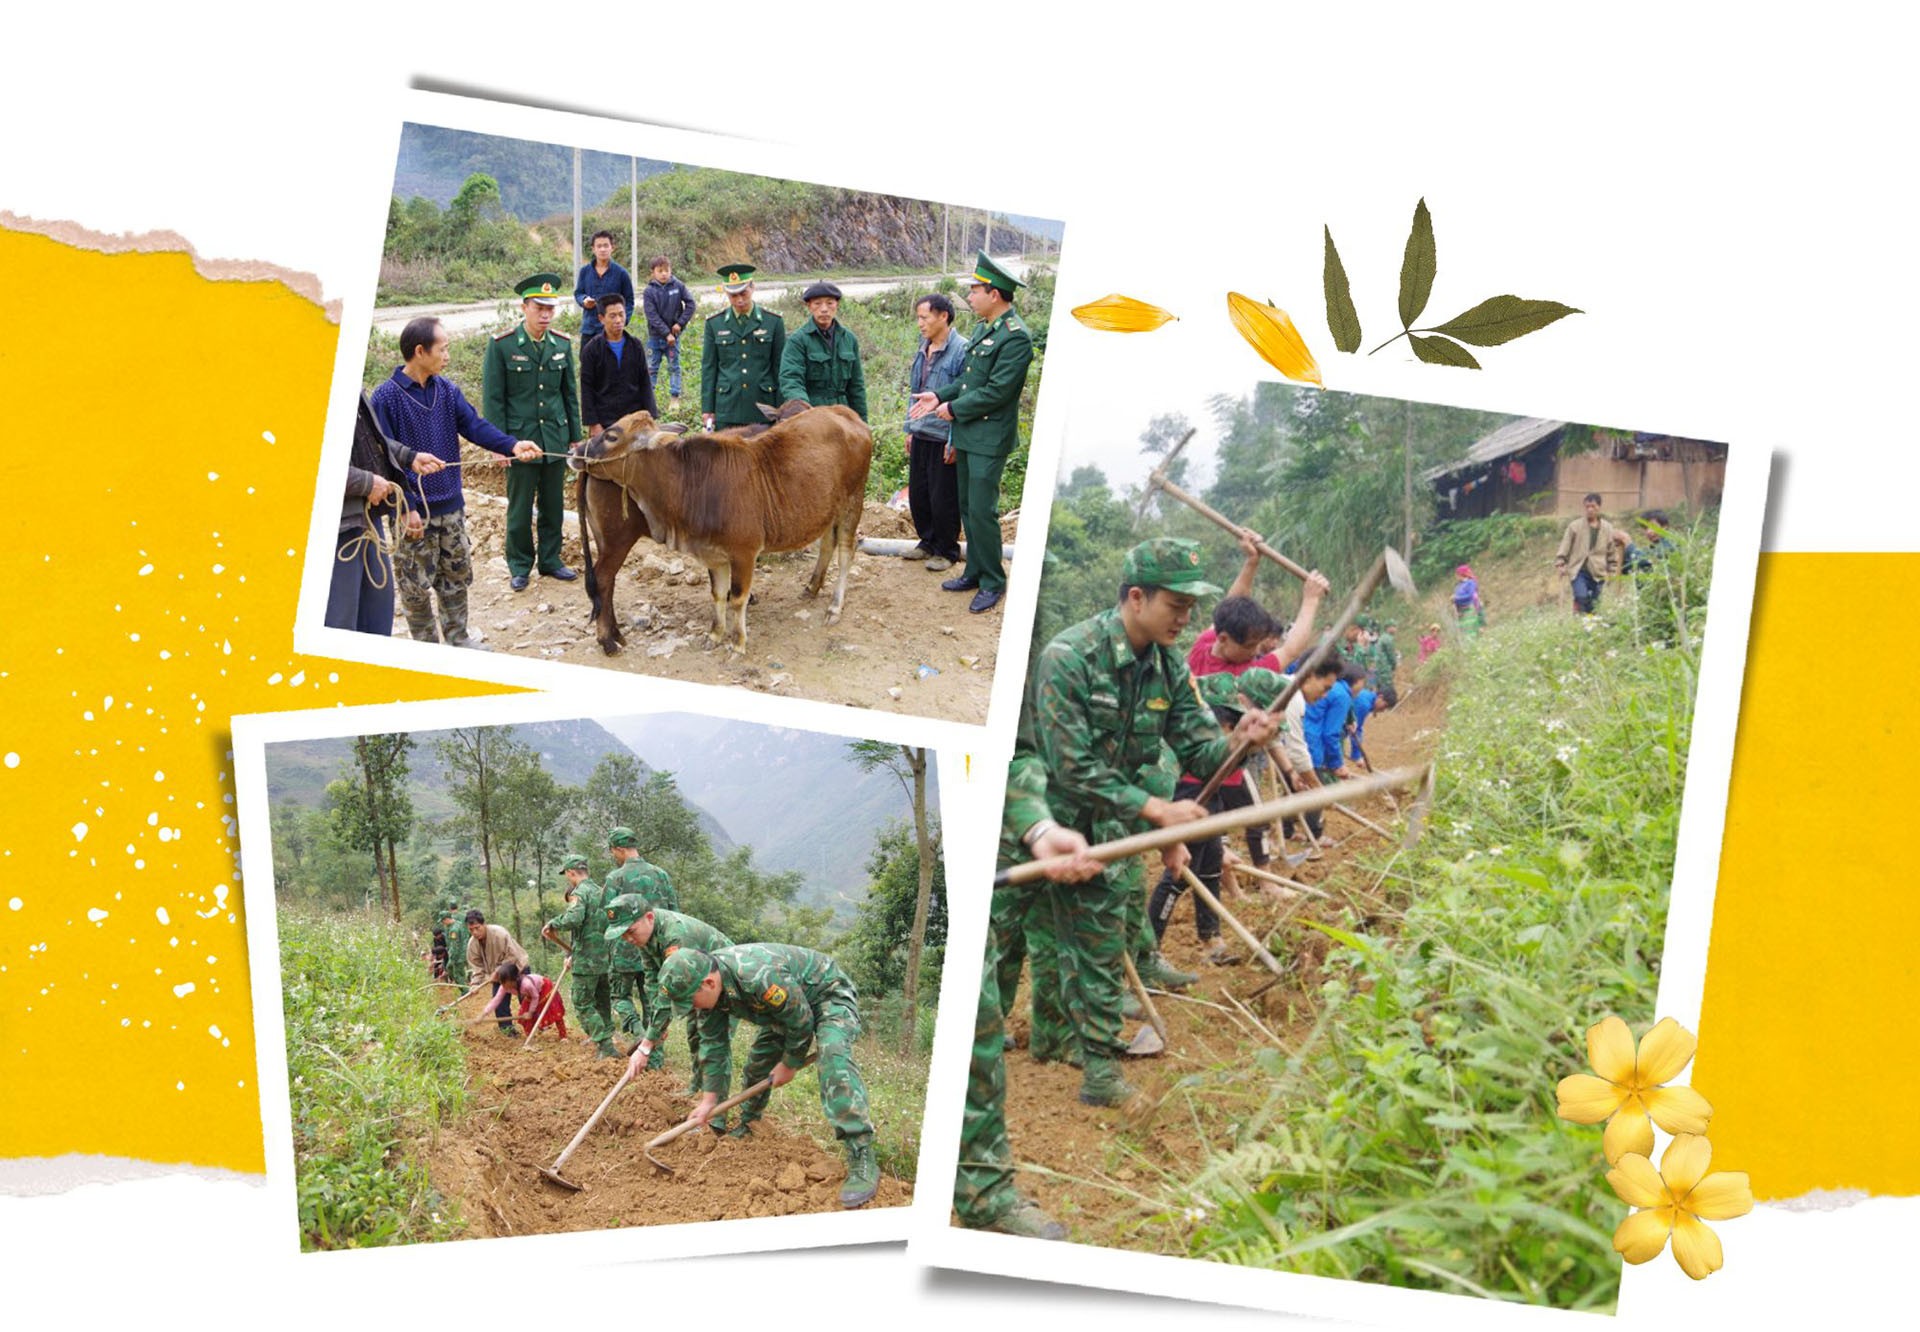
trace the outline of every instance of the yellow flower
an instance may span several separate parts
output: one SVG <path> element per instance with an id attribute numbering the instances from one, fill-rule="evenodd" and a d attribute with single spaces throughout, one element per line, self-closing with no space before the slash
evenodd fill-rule
<path id="1" fill-rule="evenodd" d="M 1123 295 L 1113 294 L 1072 309 L 1071 314 L 1082 323 L 1097 330 L 1129 333 L 1153 331 L 1178 318 L 1167 310 Z"/>
<path id="2" fill-rule="evenodd" d="M 1266 361 L 1288 378 L 1323 385 L 1323 380 L 1314 358 L 1289 316 L 1271 303 L 1261 304 L 1236 292 L 1229 292 L 1228 299 L 1230 316 L 1235 327 Z"/>
<path id="3" fill-rule="evenodd" d="M 1558 1082 L 1558 1115 L 1575 1123 L 1591 1124 L 1608 1121 L 1603 1138 L 1603 1152 L 1610 1165 L 1628 1153 L 1650 1156 L 1654 1143 L 1651 1121 L 1672 1135 L 1705 1133 L 1713 1110 L 1708 1100 L 1688 1087 L 1665 1087 L 1660 1085 L 1678 1074 L 1693 1057 L 1697 1039 L 1671 1018 L 1661 1020 L 1641 1039 L 1637 1051 L 1631 1031 L 1618 1016 L 1609 1016 L 1587 1031 L 1589 1062 L 1596 1075 L 1576 1074 Z"/>
<path id="4" fill-rule="evenodd" d="M 1664 1153 L 1657 1173 L 1645 1154 L 1625 1153 L 1606 1178 L 1618 1196 L 1631 1206 L 1644 1209 L 1630 1214 L 1616 1230 L 1612 1245 L 1630 1263 L 1644 1263 L 1659 1255 L 1671 1235 L 1675 1259 L 1690 1278 L 1700 1280 L 1724 1265 L 1720 1238 L 1702 1221 L 1731 1219 L 1749 1213 L 1754 1203 L 1747 1172 L 1706 1173 L 1711 1157 L 1711 1144 L 1703 1136 L 1684 1134 L 1675 1137 Z"/>

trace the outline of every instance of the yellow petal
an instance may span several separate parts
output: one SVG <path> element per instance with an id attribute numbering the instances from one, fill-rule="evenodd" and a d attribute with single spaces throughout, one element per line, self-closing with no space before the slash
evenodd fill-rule
<path id="1" fill-rule="evenodd" d="M 1704 1097 L 1689 1087 L 1652 1087 L 1641 1093 L 1639 1099 L 1643 1101 L 1654 1122 L 1662 1129 L 1672 1134 L 1705 1134 L 1712 1115 L 1712 1106 Z"/>
<path id="2" fill-rule="evenodd" d="M 1558 1116 L 1580 1124 L 1600 1123 L 1620 1109 L 1624 1094 L 1618 1086 L 1587 1074 L 1576 1074 L 1561 1080 L 1557 1086 Z"/>
<path id="3" fill-rule="evenodd" d="M 1712 1229 L 1682 1211 L 1676 1217 L 1672 1233 L 1674 1257 L 1690 1278 L 1700 1280 L 1720 1268 L 1724 1261 L 1721 1241 Z"/>
<path id="4" fill-rule="evenodd" d="M 1714 1172 L 1698 1182 L 1684 1200 L 1686 1210 L 1705 1220 L 1725 1220 L 1744 1215 L 1753 1209 L 1754 1201 L 1747 1172 Z"/>
<path id="5" fill-rule="evenodd" d="M 1660 1207 L 1636 1212 L 1627 1217 L 1617 1229 L 1613 1239 L 1613 1246 L 1628 1263 L 1638 1264 L 1646 1262 L 1657 1256 L 1666 1245 L 1673 1222 L 1672 1208 Z"/>
<path id="6" fill-rule="evenodd" d="M 1071 309 L 1073 316 L 1087 326 L 1096 330 L 1128 333 L 1153 331 L 1178 318 L 1167 310 L 1123 295 L 1113 294 Z"/>
<path id="7" fill-rule="evenodd" d="M 1658 1022 L 1640 1041 L 1636 1063 L 1636 1083 L 1643 1088 L 1663 1084 L 1679 1073 L 1693 1057 L 1697 1039 L 1673 1019 L 1667 1018 Z"/>
<path id="8" fill-rule="evenodd" d="M 1645 1114 L 1635 1110 L 1623 1109 L 1608 1124 L 1603 1136 L 1603 1153 L 1609 1164 L 1617 1164 L 1627 1153 L 1650 1157 L 1654 1144 L 1653 1130 Z"/>
<path id="9" fill-rule="evenodd" d="M 1605 1177 L 1618 1196 L 1632 1207 L 1651 1208 L 1669 1204 L 1672 1200 L 1661 1176 L 1647 1156 L 1636 1153 L 1629 1153 L 1621 1156 L 1614 1168 Z"/>
<path id="10" fill-rule="evenodd" d="M 1711 1160 L 1711 1145 L 1707 1137 L 1691 1134 L 1682 1134 L 1675 1137 L 1662 1155 L 1660 1172 L 1673 1198 L 1677 1200 L 1686 1197 L 1705 1175 Z"/>
<path id="11" fill-rule="evenodd" d="M 1611 1015 L 1587 1030 L 1587 1045 L 1590 1065 L 1600 1077 L 1623 1086 L 1632 1085 L 1635 1066 L 1634 1042 L 1631 1031 L 1623 1020 Z"/>
<path id="12" fill-rule="evenodd" d="M 1235 327 L 1263 358 L 1288 378 L 1323 385 L 1323 380 L 1315 361 L 1289 316 L 1282 310 L 1270 304 L 1262 304 L 1238 293 L 1230 292 L 1228 296 L 1229 313 Z"/>

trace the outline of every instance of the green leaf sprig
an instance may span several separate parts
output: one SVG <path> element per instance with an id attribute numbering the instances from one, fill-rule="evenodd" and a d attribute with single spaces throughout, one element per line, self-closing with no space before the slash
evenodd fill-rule
<path id="1" fill-rule="evenodd" d="M 1441 324 L 1425 328 L 1414 327 L 1428 304 L 1437 271 L 1437 251 L 1431 214 L 1423 198 L 1417 205 L 1402 261 L 1398 302 L 1402 331 L 1368 352 L 1372 355 L 1402 337 L 1407 338 L 1417 358 L 1425 363 L 1479 369 L 1481 365 L 1464 344 L 1480 347 L 1500 345 L 1582 311 L 1559 302 L 1499 294 Z M 1339 352 L 1356 353 L 1362 340 L 1361 325 L 1351 293 L 1349 280 L 1328 226 L 1323 228 L 1325 240 L 1323 278 L 1329 330 Z"/>

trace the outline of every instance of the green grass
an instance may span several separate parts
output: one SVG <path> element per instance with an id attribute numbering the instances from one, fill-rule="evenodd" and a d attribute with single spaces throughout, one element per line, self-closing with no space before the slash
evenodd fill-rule
<path id="1" fill-rule="evenodd" d="M 1232 1143 L 1191 1180 L 1162 1183 L 1165 1211 L 1191 1222 L 1190 1254 L 1212 1260 L 1580 1309 L 1611 1309 L 1620 1268 L 1609 1238 L 1626 1211 L 1605 1184 L 1599 1133 L 1556 1118 L 1554 1084 L 1585 1066 L 1584 1028 L 1611 1012 L 1639 1030 L 1652 1022 L 1693 706 L 1712 534 L 1710 529 L 1687 533 L 1674 557 L 1638 584 L 1611 583 L 1598 621 L 1582 622 L 1558 607 L 1497 623 L 1471 645 L 1441 653 L 1423 669 L 1430 680 L 1445 671 L 1451 695 L 1431 828 L 1416 852 L 1358 868 L 1363 888 L 1384 870 L 1392 907 L 1370 929 L 1317 926 L 1333 940 L 1313 1030 L 1288 1053 L 1266 1048 L 1246 1068 L 1195 1081 L 1187 1101 L 1196 1113 L 1232 1122 Z"/>
<path id="2" fill-rule="evenodd" d="M 455 992 L 427 988 L 417 960 L 417 932 L 369 917 L 281 910 L 280 941 L 299 1218 L 303 1251 L 445 1239 L 459 1230 L 455 1208 L 435 1194 L 412 1148 L 431 1125 L 449 1121 L 462 1110 L 464 1061 L 454 1026 L 434 1019 L 434 1008 Z"/>

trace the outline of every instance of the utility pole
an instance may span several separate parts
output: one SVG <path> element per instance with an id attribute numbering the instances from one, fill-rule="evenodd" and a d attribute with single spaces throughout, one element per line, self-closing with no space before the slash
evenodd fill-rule
<path id="1" fill-rule="evenodd" d="M 992 217 L 990 211 L 983 210 L 984 240 L 983 238 L 982 252 L 991 257 Z"/>
<path id="2" fill-rule="evenodd" d="M 1413 554 L 1412 549 L 1414 533 L 1412 493 L 1411 446 L 1413 432 L 1413 424 L 1411 403 L 1403 401 L 1403 490 L 1405 533 L 1403 557 L 1410 562 Z"/>
<path id="3" fill-rule="evenodd" d="M 640 271 L 638 261 L 637 208 L 637 157 L 630 157 L 630 260 L 629 273 L 636 274 Z"/>
<path id="4" fill-rule="evenodd" d="M 577 147 L 573 151 L 573 195 L 572 271 L 577 274 L 581 264 L 582 249 L 581 244 L 582 222 L 582 150 Z"/>
<path id="5" fill-rule="evenodd" d="M 943 204 L 943 225 L 941 273 L 944 278 L 949 272 L 950 210 L 950 204 Z"/>

